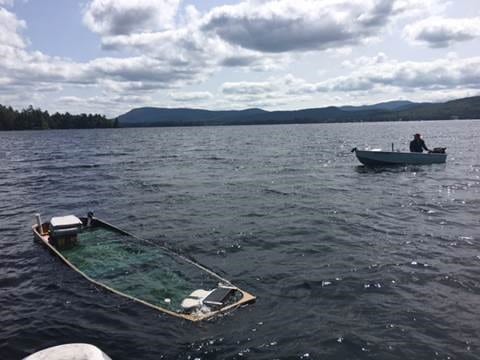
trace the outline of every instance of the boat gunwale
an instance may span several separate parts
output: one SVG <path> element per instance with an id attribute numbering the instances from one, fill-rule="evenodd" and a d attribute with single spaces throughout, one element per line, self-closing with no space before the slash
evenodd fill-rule
<path id="1" fill-rule="evenodd" d="M 43 235 L 38 230 L 38 224 L 32 225 L 32 227 L 35 239 L 39 240 L 58 256 L 64 263 L 91 283 L 115 294 L 126 298 L 172 316 L 195 322 L 212 318 L 222 313 L 225 313 L 252 302 L 256 300 L 255 296 L 237 287 L 211 270 L 164 246 L 155 244 L 155 245 L 167 251 L 213 276 L 222 281 L 227 285 L 232 287 L 242 294 L 242 298 L 234 303 L 208 313 L 197 315 L 179 313 L 148 302 L 134 296 L 126 294 L 92 278 L 79 269 L 72 263 L 58 250 L 48 241 L 49 235 Z M 94 217 L 92 220 L 100 225 L 134 238 L 152 244 L 152 242 L 134 235 L 109 223 Z M 80 218 L 85 225 L 85 218 Z M 49 222 L 41 224 L 42 227 Z"/>
<path id="2" fill-rule="evenodd" d="M 371 154 L 369 153 L 376 154 L 401 154 L 417 156 L 442 156 L 447 157 L 448 153 L 427 153 L 413 152 L 387 151 L 383 151 L 363 150 L 355 150 L 356 153 L 366 153 Z"/>

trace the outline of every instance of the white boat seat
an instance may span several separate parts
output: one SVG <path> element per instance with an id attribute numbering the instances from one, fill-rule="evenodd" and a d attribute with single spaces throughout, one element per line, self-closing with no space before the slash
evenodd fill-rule
<path id="1" fill-rule="evenodd" d="M 186 311 L 192 311 L 192 310 L 200 308 L 202 305 L 201 301 L 200 299 L 188 298 L 188 297 L 183 300 L 182 299 L 181 307 Z"/>
<path id="2" fill-rule="evenodd" d="M 204 289 L 199 289 L 194 291 L 187 297 L 194 298 L 202 299 L 205 298 L 213 291 L 202 290 Z"/>
<path id="3" fill-rule="evenodd" d="M 209 296 L 212 291 L 209 291 L 201 289 L 198 289 L 194 291 L 184 299 L 182 300 L 181 307 L 186 311 L 190 311 L 201 308 L 203 304 L 203 300 Z"/>

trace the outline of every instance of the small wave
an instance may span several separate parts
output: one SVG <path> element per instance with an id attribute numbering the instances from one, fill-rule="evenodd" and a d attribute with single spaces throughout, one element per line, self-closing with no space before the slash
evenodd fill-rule
<path id="1" fill-rule="evenodd" d="M 263 189 L 262 192 L 269 194 L 279 195 L 286 196 L 290 195 L 289 193 L 274 189 Z"/>
<path id="2" fill-rule="evenodd" d="M 244 216 L 248 218 L 263 217 L 267 216 L 267 214 L 261 213 L 251 212 L 253 213 L 248 213 L 244 215 Z"/>
<path id="3" fill-rule="evenodd" d="M 203 158 L 204 160 L 215 161 L 223 161 L 228 159 L 222 157 L 216 156 L 211 156 Z"/>

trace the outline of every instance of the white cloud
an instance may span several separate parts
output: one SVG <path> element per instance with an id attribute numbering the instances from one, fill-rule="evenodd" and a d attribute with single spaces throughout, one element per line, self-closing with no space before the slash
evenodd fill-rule
<path id="1" fill-rule="evenodd" d="M 5 48 L 8 47 L 21 48 L 25 47 L 25 42 L 19 34 L 19 33 L 26 28 L 26 24 L 24 21 L 20 20 L 12 13 L 3 8 L 0 8 L 0 48 L 2 55 L 4 51 L 9 51 Z"/>
<path id="2" fill-rule="evenodd" d="M 120 103 L 144 103 L 148 101 L 152 101 L 152 98 L 147 96 L 138 96 L 132 95 L 130 96 L 116 96 L 112 97 L 98 96 L 83 97 L 77 96 L 63 96 L 58 99 L 58 103 L 61 104 L 71 106 L 77 106 L 80 108 L 90 107 L 93 105 L 109 105 L 107 106 L 117 105 Z"/>
<path id="3" fill-rule="evenodd" d="M 100 85 L 105 84 L 111 88 L 115 87 L 119 91 L 131 89 L 136 90 L 145 90 L 158 89 L 194 83 L 204 80 L 209 69 L 200 69 L 176 62 L 153 58 L 148 56 L 139 56 L 124 58 L 100 58 L 84 63 L 78 63 L 65 59 L 50 57 L 38 52 L 29 53 L 24 50 L 6 46 L 0 59 L 0 68 L 12 82 L 26 85 L 38 82 L 61 83 L 84 85 Z"/>
<path id="4" fill-rule="evenodd" d="M 91 0 L 84 9 L 84 20 L 89 28 L 100 35 L 103 50 L 118 50 L 115 55 L 83 62 L 48 55 L 31 49 L 25 35 L 26 23 L 0 5 L 0 103 L 29 103 L 31 97 L 70 111 L 96 108 L 110 114 L 130 109 L 132 105 L 158 105 L 199 102 L 208 106 L 235 108 L 250 106 L 285 107 L 300 107 L 304 103 L 315 106 L 317 101 L 330 104 L 336 99 L 367 99 L 381 93 L 389 98 L 417 94 L 426 88 L 432 97 L 446 98 L 455 94 L 473 94 L 480 89 L 480 58 L 462 58 L 462 53 L 433 61 L 395 61 L 384 55 L 391 52 L 391 45 L 385 46 L 385 52 L 372 57 L 363 56 L 359 44 L 366 44 L 377 38 L 376 46 L 384 46 L 380 39 L 386 30 L 396 32 L 406 18 L 442 13 L 444 0 L 273 0 L 240 0 L 236 5 L 218 6 L 202 13 L 190 4 L 180 9 L 181 0 Z M 436 46 L 462 41 L 478 35 L 477 18 L 462 22 L 445 19 L 436 22 L 427 20 L 411 24 L 405 32 L 410 40 Z M 224 83 L 213 91 L 205 81 L 216 74 L 211 84 Z M 297 77 L 299 73 L 311 75 L 307 80 Z M 205 84 L 204 88 L 195 87 L 195 92 L 189 85 Z M 286 68 L 297 75 L 283 75 Z M 431 23 L 441 26 L 432 30 Z M 0 0 L 1 5 L 13 2 Z M 234 78 L 245 81 L 226 81 Z M 325 79 L 316 82 L 312 78 Z"/>
<path id="5" fill-rule="evenodd" d="M 480 37 L 480 17 L 470 18 L 449 18 L 431 17 L 407 26 L 404 32 L 405 37 L 412 42 L 426 45 L 433 48 L 441 48 L 448 47 L 457 42 L 467 41 Z"/>
<path id="6" fill-rule="evenodd" d="M 342 62 L 342 66 L 349 69 L 353 69 L 366 66 L 370 66 L 379 64 L 383 63 L 387 61 L 387 57 L 382 51 L 375 56 L 371 57 L 363 56 L 356 58 L 353 60 L 346 60 Z"/>
<path id="7" fill-rule="evenodd" d="M 383 54 L 370 59 L 364 58 L 358 61 L 364 65 L 358 65 L 357 69 L 350 74 L 336 77 L 319 82 L 313 83 L 289 74 L 280 78 L 271 78 L 263 82 L 229 82 L 222 85 L 221 90 L 227 100 L 237 103 L 244 103 L 250 106 L 264 104 L 271 106 L 291 103 L 292 97 L 297 102 L 308 101 L 314 98 L 323 99 L 323 104 L 332 104 L 332 98 L 339 97 L 365 103 L 372 103 L 372 98 L 383 99 L 396 99 L 405 98 L 405 94 L 413 95 L 421 101 L 438 101 L 447 100 L 457 97 L 478 95 L 480 91 L 480 57 L 476 57 L 464 59 L 441 59 L 431 62 L 414 62 L 410 61 L 400 62 L 389 59 Z"/>
<path id="8" fill-rule="evenodd" d="M 193 24 L 185 27 L 158 32 L 136 34 L 116 36 L 107 36 L 102 38 L 102 45 L 104 49 L 121 50 L 130 50 L 138 53 L 147 54 L 153 57 L 167 62 L 173 65 L 196 71 L 199 77 L 207 76 L 222 67 L 230 67 L 243 68 L 255 71 L 268 71 L 285 67 L 290 60 L 288 55 L 267 55 L 235 46 L 223 41 L 217 37 L 210 37 Z"/>
<path id="9" fill-rule="evenodd" d="M 384 59 L 382 63 L 372 62 L 354 71 L 348 75 L 341 76 L 316 83 L 307 83 L 292 89 L 292 93 L 333 92 L 370 91 L 374 89 L 380 90 L 390 88 L 396 88 L 406 90 L 416 90 L 420 89 L 433 91 L 458 88 L 469 89 L 480 89 L 480 57 L 453 60 L 449 58 L 426 62 L 417 62 L 409 61 L 401 62 Z"/>
<path id="10" fill-rule="evenodd" d="M 261 82 L 251 82 L 247 81 L 233 82 L 226 82 L 221 85 L 220 90 L 224 97 L 231 104 L 238 105 L 235 107 L 242 107 L 237 104 L 243 104 L 243 107 L 264 107 L 287 106 L 291 103 L 292 97 L 288 90 L 293 87 L 299 87 L 307 84 L 304 80 L 296 78 L 289 74 L 281 77 L 271 77 Z M 301 103 L 311 98 L 305 93 L 300 94 L 296 94 L 295 99 L 296 103 Z"/>
<path id="11" fill-rule="evenodd" d="M 153 31 L 172 27 L 174 23 L 174 19 L 180 2 L 180 0 L 94 0 L 87 5 L 84 15 L 84 23 L 93 31 L 105 35 L 122 35 L 134 33 L 139 33 L 147 31 Z"/>
<path id="12" fill-rule="evenodd" d="M 267 1 L 252 0 L 240 2 L 236 5 L 216 7 L 202 15 L 195 7 L 188 5 L 182 16 L 182 26 L 160 31 L 153 31 L 107 32 L 102 33 L 102 47 L 107 50 L 128 50 L 143 54 L 186 68 L 190 74 L 198 70 L 198 78 L 207 76 L 222 67 L 234 67 L 252 71 L 270 71 L 284 68 L 291 62 L 292 56 L 291 52 L 300 51 L 326 50 L 333 56 L 346 56 L 353 50 L 347 46 L 369 41 L 378 36 L 378 32 L 392 19 L 403 14 L 409 14 L 422 10 L 441 0 L 326 0 L 321 2 L 312 0 L 300 0 L 294 3 L 286 0 Z"/>
<path id="13" fill-rule="evenodd" d="M 98 81 L 99 86 L 108 94 L 114 93 L 119 94 L 129 94 L 142 92 L 145 93 L 152 92 L 158 90 L 158 86 L 155 82 L 149 81 L 129 81 L 115 80 L 107 78 L 100 78 Z"/>
<path id="14" fill-rule="evenodd" d="M 407 17 L 415 17 L 424 16 L 428 14 L 431 15 L 442 14 L 446 11 L 448 7 L 452 5 L 452 0 L 394 0 L 394 10 L 397 14 L 401 14 Z"/>
<path id="15" fill-rule="evenodd" d="M 341 47 L 337 48 L 330 48 L 325 51 L 328 54 L 330 54 L 335 57 L 342 58 L 343 58 L 350 55 L 351 54 L 353 50 L 352 47 Z"/>
<path id="16" fill-rule="evenodd" d="M 102 78 L 108 78 L 119 81 L 126 81 L 130 82 L 139 81 L 147 81 L 156 82 L 159 87 L 168 87 L 171 83 L 183 81 L 188 82 L 194 77 L 195 72 L 192 73 L 188 68 L 172 66 L 173 64 L 147 56 L 136 56 L 138 57 L 120 58 L 99 58 L 85 64 L 84 72 L 84 76 L 88 76 L 91 73 Z"/>
<path id="17" fill-rule="evenodd" d="M 232 48 L 228 48 L 228 50 L 223 52 L 220 56 L 219 61 L 219 65 L 230 68 L 243 68 L 248 71 L 265 72 L 277 70 L 281 70 L 287 67 L 290 62 L 291 64 L 292 58 L 286 54 L 279 55 L 275 54 L 270 54 L 267 56 L 263 54 L 239 48 L 235 50 Z"/>
<path id="18" fill-rule="evenodd" d="M 209 92 L 203 91 L 195 92 L 191 91 L 193 92 L 170 92 L 169 94 L 171 99 L 177 102 L 197 102 L 202 101 L 209 100 L 213 98 L 213 95 Z"/>
<path id="19" fill-rule="evenodd" d="M 276 86 L 270 82 L 227 82 L 221 86 L 221 91 L 226 95 L 232 94 L 253 95 L 264 94 L 276 90 Z"/>
<path id="20" fill-rule="evenodd" d="M 217 7 L 204 17 L 202 30 L 216 34 L 225 41 L 245 48 L 262 52 L 279 53 L 284 52 L 322 50 L 359 44 L 378 35 L 378 32 L 396 17 L 402 14 L 425 8 L 425 6 L 433 1 L 399 0 L 298 0 L 294 2 L 286 0 L 245 1 L 236 5 Z"/>
<path id="21" fill-rule="evenodd" d="M 172 49 L 174 55 L 156 58 L 155 53 L 121 58 L 106 57 L 98 58 L 88 62 L 77 62 L 64 58 L 49 56 L 37 51 L 29 51 L 21 32 L 26 26 L 25 22 L 20 20 L 12 13 L 0 7 L 0 51 L 2 55 L 0 59 L 0 84 L 5 85 L 0 88 L 0 103 L 20 104 L 44 98 L 49 93 L 61 93 L 65 86 L 69 86 L 69 92 L 82 92 L 84 88 L 89 88 L 88 93 L 99 93 L 103 90 L 107 90 L 105 96 L 112 100 L 136 102 L 153 98 L 144 96 L 145 93 L 152 94 L 162 89 L 183 86 L 204 81 L 212 73 L 213 69 L 209 64 L 207 54 L 199 50 L 206 60 L 201 62 L 201 56 L 195 57 L 195 42 L 188 43 L 184 46 L 190 49 L 189 58 L 180 54 Z M 90 103 L 108 108 L 109 112 L 115 107 L 110 103 L 107 105 L 99 101 Z M 25 97 L 26 92 L 31 94 L 30 99 Z M 59 106 L 63 103 L 56 101 Z"/>

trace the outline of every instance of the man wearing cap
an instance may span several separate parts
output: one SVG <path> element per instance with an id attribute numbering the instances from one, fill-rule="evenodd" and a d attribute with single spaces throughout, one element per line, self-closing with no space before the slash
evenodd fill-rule
<path id="1" fill-rule="evenodd" d="M 420 133 L 419 135 L 418 133 L 414 135 L 414 141 L 413 139 L 410 143 L 410 152 L 419 152 L 419 153 L 423 152 L 423 149 L 427 150 L 425 151 L 430 151 L 425 144 L 424 140 L 422 139 Z"/>

